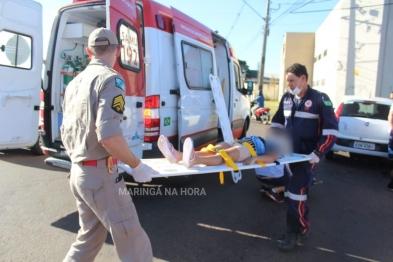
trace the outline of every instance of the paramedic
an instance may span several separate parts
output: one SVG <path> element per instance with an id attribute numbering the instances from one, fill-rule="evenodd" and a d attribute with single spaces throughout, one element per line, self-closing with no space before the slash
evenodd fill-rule
<path id="1" fill-rule="evenodd" d="M 312 183 L 315 175 L 315 169 L 316 165 L 325 154 L 330 150 L 333 145 L 338 132 L 338 124 L 333 110 L 332 103 L 327 95 L 313 89 L 307 84 L 308 74 L 305 66 L 295 63 L 286 70 L 286 79 L 289 90 L 283 96 L 280 102 L 279 107 L 272 120 L 271 128 L 284 128 L 290 132 L 294 153 L 304 154 L 308 154 L 311 160 L 303 162 L 293 163 L 285 166 L 284 170 L 285 188 L 284 196 L 286 197 L 287 209 L 287 215 L 286 219 L 287 227 L 286 232 L 281 242 L 278 247 L 283 250 L 288 250 L 293 249 L 300 239 L 300 237 L 305 236 L 309 228 L 308 213 L 308 208 L 306 205 L 308 189 Z"/>
<path id="2" fill-rule="evenodd" d="M 251 109 L 252 116 L 251 117 L 252 119 L 256 119 L 255 112 L 256 110 L 260 108 L 264 108 L 264 102 L 265 98 L 264 98 L 262 90 L 260 90 L 258 96 L 251 102 L 254 104 Z"/>
<path id="3" fill-rule="evenodd" d="M 136 182 L 148 182 L 155 171 L 141 162 L 129 149 L 123 136 L 120 124 L 123 119 L 125 83 L 121 75 L 112 69 L 121 51 L 118 40 L 112 31 L 102 28 L 98 28 L 91 33 L 88 39 L 87 53 L 92 59 L 88 67 L 71 81 L 66 90 L 63 106 L 63 123 L 61 127 L 62 140 L 72 163 L 70 175 L 70 188 L 76 199 L 80 228 L 76 240 L 71 246 L 64 261 L 93 261 L 106 239 L 107 231 L 111 233 L 118 256 L 121 261 L 152 261 L 152 250 L 149 238 L 140 225 L 135 207 L 129 194 L 119 194 L 126 189 L 124 181 L 117 171 L 117 164 L 118 160 L 134 168 L 132 174 Z"/>

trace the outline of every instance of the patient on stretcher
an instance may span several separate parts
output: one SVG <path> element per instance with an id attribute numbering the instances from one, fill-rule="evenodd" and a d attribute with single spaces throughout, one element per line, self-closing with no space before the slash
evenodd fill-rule
<path id="1" fill-rule="evenodd" d="M 194 150 L 193 140 L 189 138 L 186 139 L 183 146 L 183 152 L 180 152 L 175 149 L 165 136 L 161 135 L 158 141 L 158 147 L 167 160 L 172 163 L 177 163 L 181 161 L 188 168 L 200 164 L 208 166 L 214 166 L 230 162 L 242 162 L 244 166 L 259 162 L 268 163 L 276 161 L 280 155 L 279 143 L 273 140 L 261 138 L 262 137 L 251 135 L 245 137 L 231 144 L 223 142 L 215 146 L 209 145 L 209 146 L 198 151 Z"/>

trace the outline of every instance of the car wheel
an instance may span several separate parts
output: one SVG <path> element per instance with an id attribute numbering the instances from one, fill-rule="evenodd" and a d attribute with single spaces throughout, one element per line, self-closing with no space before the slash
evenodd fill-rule
<path id="1" fill-rule="evenodd" d="M 329 152 L 325 154 L 325 158 L 328 160 L 332 160 L 334 157 L 334 152 L 333 151 L 329 151 Z"/>
<path id="2" fill-rule="evenodd" d="M 31 147 L 30 148 L 31 152 L 36 155 L 44 155 L 44 153 L 41 147 L 41 139 L 42 138 L 38 137 L 37 142 Z"/>
<path id="3" fill-rule="evenodd" d="M 267 125 L 270 119 L 270 117 L 268 115 L 264 114 L 263 114 L 261 118 L 261 122 L 266 125 Z"/>

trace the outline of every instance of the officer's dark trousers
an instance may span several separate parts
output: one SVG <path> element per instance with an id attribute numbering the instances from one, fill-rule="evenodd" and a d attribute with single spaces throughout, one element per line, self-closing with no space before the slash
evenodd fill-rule
<path id="1" fill-rule="evenodd" d="M 301 162 L 290 164 L 285 166 L 284 170 L 285 188 L 285 196 L 287 207 L 287 228 L 291 231 L 296 234 L 306 234 L 309 227 L 308 214 L 308 209 L 306 205 L 307 201 L 307 195 L 309 186 L 311 186 L 314 176 L 313 164 L 312 166 L 308 161 L 305 162 Z"/>

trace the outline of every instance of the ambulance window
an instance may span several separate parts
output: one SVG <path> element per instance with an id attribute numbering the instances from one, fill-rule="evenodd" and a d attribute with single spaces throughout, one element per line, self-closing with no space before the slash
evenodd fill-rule
<path id="1" fill-rule="evenodd" d="M 120 64 L 124 67 L 134 71 L 140 71 L 139 43 L 137 31 L 130 25 L 124 22 L 120 24 L 119 31 L 120 39 L 122 47 L 120 57 Z"/>
<path id="2" fill-rule="evenodd" d="M 27 36 L 22 35 L 5 31 L 0 31 L 0 65 L 18 68 L 27 69 L 32 69 L 32 38 Z"/>
<path id="3" fill-rule="evenodd" d="M 211 52 L 201 48 L 184 43 L 182 43 L 182 47 L 186 80 L 188 84 L 189 88 L 197 88 L 210 89 L 210 85 L 209 76 L 212 72 L 213 68 L 213 58 Z"/>
<path id="4" fill-rule="evenodd" d="M 240 70 L 238 65 L 236 64 L 234 64 L 234 70 L 235 84 L 236 88 L 239 92 L 243 91 L 241 90 L 242 86 L 240 80 L 240 73 L 239 75 Z"/>

